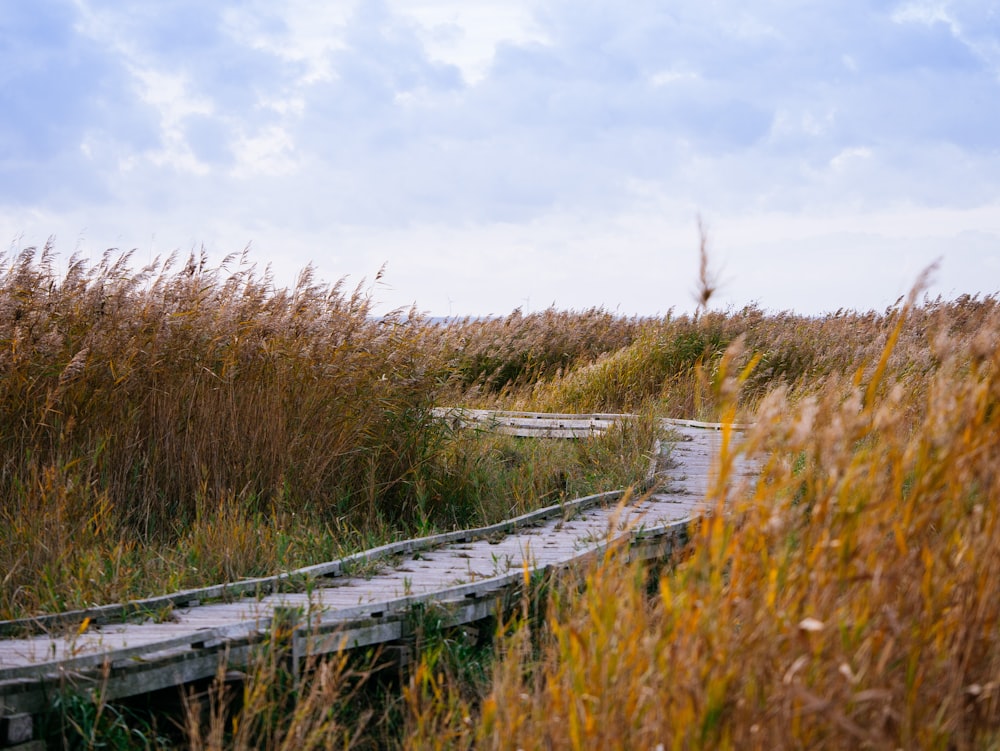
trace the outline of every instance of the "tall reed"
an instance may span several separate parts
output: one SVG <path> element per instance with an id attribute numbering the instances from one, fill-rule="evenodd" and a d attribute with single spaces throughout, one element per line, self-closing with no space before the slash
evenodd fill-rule
<path id="1" fill-rule="evenodd" d="M 1000 543 L 1000 352 L 1000 316 L 973 307 L 975 323 L 963 322 L 961 303 L 938 321 L 939 308 L 896 310 L 879 354 L 849 375 L 831 374 L 793 402 L 787 385 L 774 389 L 760 401 L 756 426 L 743 444 L 732 444 L 717 459 L 722 475 L 708 495 L 718 512 L 694 524 L 689 555 L 656 580 L 650 597 L 645 570 L 613 556 L 557 590 L 544 633 L 521 627 L 502 643 L 491 690 L 478 706 L 467 702 L 443 678 L 416 671 L 410 701 L 413 748 L 958 748 L 993 748 L 1000 738 L 1000 561 L 995 553 Z M 730 475 L 733 451 L 756 453 L 764 461 L 759 479 L 750 485 L 737 484 Z M 736 353 L 731 351 L 718 401 L 732 415 Z M 907 350 L 921 336 L 925 348 Z"/>
<path id="2" fill-rule="evenodd" d="M 411 310 L 374 317 L 366 288 L 320 283 L 307 268 L 292 288 L 278 288 L 243 255 L 209 267 L 203 254 L 168 258 L 133 271 L 129 254 L 108 253 L 93 266 L 76 257 L 61 263 L 50 245 L 0 260 L 0 618 L 74 607 L 252 575 L 331 558 L 349 549 L 436 529 L 491 521 L 593 483 L 571 468 L 573 451 L 544 449 L 511 439 L 483 442 L 458 434 L 431 414 L 453 369 L 434 329 Z"/>
<path id="3" fill-rule="evenodd" d="M 840 310 L 826 316 L 805 316 L 789 312 L 767 312 L 755 305 L 733 310 L 706 310 L 694 315 L 668 313 L 660 318 L 625 319 L 608 326 L 601 311 L 532 314 L 485 321 L 470 320 L 435 331 L 452 374 L 453 400 L 492 406 L 570 412 L 629 412 L 654 402 L 661 414 L 674 417 L 716 419 L 720 408 L 713 395 L 724 351 L 736 338 L 743 337 L 748 359 L 759 354 L 760 360 L 741 391 L 741 407 L 749 413 L 774 386 L 786 385 L 793 399 L 816 390 L 828 376 L 851 377 L 857 368 L 878 360 L 901 312 L 901 301 L 881 312 Z M 937 336 L 963 338 L 983 324 L 999 308 L 995 294 L 981 298 L 964 296 L 952 301 L 926 299 L 909 311 L 907 323 L 890 355 L 889 370 L 928 373 L 935 364 L 927 342 Z"/>

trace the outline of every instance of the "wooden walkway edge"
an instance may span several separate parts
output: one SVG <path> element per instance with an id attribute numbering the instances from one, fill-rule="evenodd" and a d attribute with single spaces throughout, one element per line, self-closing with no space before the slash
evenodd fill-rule
<path id="1" fill-rule="evenodd" d="M 479 427 L 486 430 L 524 437 L 581 438 L 605 431 L 617 422 L 637 417 L 630 413 L 594 413 L 586 414 L 546 413 L 460 408 L 435 408 L 432 413 L 456 427 Z M 664 418 L 659 421 L 664 429 L 684 427 L 718 430 L 722 428 L 722 423 L 707 422 L 695 420 Z M 731 423 L 729 427 L 739 432 L 751 427 L 744 423 Z"/>
<path id="2" fill-rule="evenodd" d="M 627 545 L 633 558 L 663 557 L 684 543 L 690 521 L 705 511 L 703 499 L 712 481 L 713 456 L 724 438 L 717 425 L 670 421 L 679 440 L 653 449 L 646 487 L 653 490 L 629 499 L 623 490 L 584 497 L 486 527 L 397 542 L 341 559 L 270 577 L 190 590 L 133 602 L 0 624 L 0 718 L 44 712 L 56 690 L 99 691 L 107 701 L 215 676 L 221 662 L 245 666 L 255 645 L 265 641 L 278 622 L 291 634 L 289 646 L 293 662 L 339 650 L 394 642 L 412 634 L 414 608 L 441 607 L 447 625 L 471 623 L 491 616 L 535 572 L 576 564 L 589 556 L 601 555 L 608 545 Z M 481 419 L 579 419 L 589 424 L 599 416 L 535 416 L 529 413 L 503 416 L 493 415 Z M 742 476 L 753 477 L 754 466 L 742 457 L 737 468 Z M 466 410 L 457 418 L 453 410 L 446 419 L 470 419 Z M 607 415 L 606 426 L 626 416 Z"/>

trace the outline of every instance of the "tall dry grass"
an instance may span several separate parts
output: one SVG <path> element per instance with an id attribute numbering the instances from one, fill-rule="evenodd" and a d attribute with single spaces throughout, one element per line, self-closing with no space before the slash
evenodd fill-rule
<path id="1" fill-rule="evenodd" d="M 613 555 L 552 596 L 546 629 L 533 631 L 523 625 L 502 643 L 491 690 L 477 707 L 440 677 L 417 670 L 410 687 L 411 748 L 940 748 L 993 748 L 1000 740 L 1000 505 L 1000 351 L 1000 317 L 991 301 L 967 301 L 896 311 L 886 319 L 881 351 L 864 366 L 844 364 L 793 400 L 788 385 L 774 389 L 760 401 L 756 427 L 741 446 L 731 445 L 720 457 L 721 479 L 709 494 L 718 512 L 694 525 L 688 557 L 656 579 L 650 594 L 646 571 Z M 755 453 L 764 459 L 759 480 L 745 488 L 728 482 L 733 450 Z M 734 373 L 742 355 L 731 351 L 718 401 L 733 415 Z M 836 316 L 826 324 L 839 335 L 847 324 Z"/>
<path id="2" fill-rule="evenodd" d="M 59 272 L 54 252 L 50 247 L 3 259 L 0 286 L 0 486 L 2 496 L 4 593 L 14 600 L 88 550 L 111 546 L 112 555 L 79 565 L 109 567 L 129 557 L 136 546 L 201 533 L 210 536 L 220 518 L 233 522 L 219 537 L 252 550 L 269 531 L 254 520 L 318 511 L 327 518 L 386 516 L 389 525 L 406 504 L 373 502 L 404 493 L 407 479 L 428 457 L 435 439 L 427 414 L 434 371 L 421 348 L 421 333 L 412 316 L 399 313 L 375 320 L 366 292 L 319 284 L 306 269 L 293 289 L 278 289 L 243 258 L 231 258 L 216 269 L 194 254 L 181 264 L 173 257 L 133 272 L 129 255 L 107 255 L 92 268 L 75 257 Z M 94 580 L 115 578 L 94 570 Z"/>
<path id="3" fill-rule="evenodd" d="M 307 268 L 292 288 L 279 288 L 242 255 L 210 268 L 203 256 L 171 257 L 134 271 L 129 254 L 107 254 L 93 266 L 76 257 L 61 264 L 50 246 L 0 260 L 0 618 L 89 605 L 265 573 L 326 559 L 397 536 L 491 521 L 567 492 L 587 488 L 592 467 L 572 468 L 575 452 L 506 439 L 487 442 L 456 433 L 430 414 L 454 370 L 435 330 L 410 310 L 374 317 L 366 288 L 320 283 Z"/>
<path id="4" fill-rule="evenodd" d="M 455 396 L 470 405 L 503 403 L 503 398 L 531 388 L 541 380 L 549 379 L 630 344 L 642 328 L 642 319 L 620 317 L 600 308 L 578 311 L 562 311 L 551 308 L 540 312 L 525 314 L 518 309 L 506 317 L 482 319 L 468 318 L 434 327 L 438 347 L 449 364 Z"/>
<path id="5" fill-rule="evenodd" d="M 224 664 L 208 689 L 200 695 L 187 695 L 184 702 L 183 745 L 193 751 L 218 751 L 222 749 L 237 751 L 306 751 L 355 747 L 362 740 L 371 712 L 351 713 L 350 706 L 371 676 L 352 667 L 347 651 L 305 665 L 300 677 L 292 674 L 288 660 L 288 644 L 282 644 L 281 637 L 272 635 L 270 641 L 258 647 L 251 656 L 246 670 L 237 682 L 227 681 Z"/>
<path id="6" fill-rule="evenodd" d="M 758 425 L 742 448 L 765 459 L 759 482 L 743 490 L 727 485 L 727 455 L 713 497 L 720 511 L 693 529 L 690 555 L 648 587 L 648 573 L 613 557 L 555 592 L 544 630 L 527 618 L 502 640 L 490 690 L 476 698 L 423 663 L 413 671 L 408 690 L 409 747 L 583 748 L 990 747 L 1000 742 L 998 692 L 998 427 L 1000 311 L 993 296 L 811 318 L 757 309 L 624 321 L 599 310 L 431 326 L 408 312 L 373 319 L 366 291 L 316 283 L 307 271 L 292 290 L 279 289 L 241 258 L 211 269 L 197 256 L 132 271 L 129 258 L 109 255 L 92 267 L 73 259 L 62 272 L 50 248 L 3 259 L 0 291 L 0 608 L 5 616 L 69 607 L 267 571 L 294 562 L 325 558 L 377 536 L 505 515 L 536 499 L 600 481 L 599 468 L 619 462 L 608 482 L 621 483 L 645 433 L 610 435 L 607 442 L 536 452 L 537 444 L 451 433 L 427 411 L 438 401 L 586 411 L 637 411 L 683 417 L 753 416 Z M 267 694 L 278 680 L 265 671 L 245 722 L 287 707 L 269 737 L 275 747 L 308 738 L 322 746 L 351 740 L 327 705 L 347 690 L 335 665 L 316 672 L 319 682 L 283 698 Z M 191 724 L 190 739 L 209 748 L 233 743 L 233 729 Z M 248 724 L 247 744 L 270 732 Z"/>
<path id="7" fill-rule="evenodd" d="M 651 405 L 667 417 L 717 419 L 721 406 L 715 399 L 722 356 L 731 343 L 743 336 L 747 358 L 759 355 L 760 361 L 741 391 L 740 409 L 748 415 L 770 389 L 784 384 L 793 398 L 815 391 L 829 377 L 852 377 L 856 369 L 879 358 L 901 313 L 901 301 L 881 312 L 840 310 L 827 316 L 804 316 L 789 312 L 768 313 L 754 304 L 737 310 L 701 310 L 696 314 L 622 320 L 617 327 L 597 326 L 605 314 L 593 311 L 538 314 L 504 320 L 466 321 L 461 326 L 444 328 L 442 347 L 454 377 L 456 399 L 506 407 L 569 412 L 630 412 Z M 890 370 L 927 374 L 935 364 L 927 343 L 937 336 L 964 338 L 997 311 L 997 297 L 964 297 L 951 301 L 926 299 L 912 310 L 889 359 Z M 487 364 L 467 372 L 469 359 Z M 530 373 L 522 379 L 490 375 Z M 524 362 L 549 364 L 525 370 Z"/>

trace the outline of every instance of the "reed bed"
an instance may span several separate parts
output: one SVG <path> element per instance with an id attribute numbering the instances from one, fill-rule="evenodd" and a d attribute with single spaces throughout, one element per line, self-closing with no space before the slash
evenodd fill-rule
<path id="1" fill-rule="evenodd" d="M 278 289 L 241 256 L 210 269 L 201 256 L 170 258 L 134 272 L 128 256 L 110 254 L 92 267 L 76 259 L 60 265 L 48 247 L 0 260 L 0 617 L 54 610 L 272 571 L 318 560 L 403 534 L 497 519 L 563 496 L 628 484 L 637 476 L 656 416 L 745 419 L 757 424 L 742 444 L 727 443 L 711 498 L 717 512 L 693 526 L 688 553 L 660 571 L 628 564 L 612 549 L 604 563 L 548 586 L 498 631 L 497 649 L 471 682 L 465 653 L 449 666 L 433 648 L 405 675 L 403 697 L 379 715 L 345 713 L 366 673 L 342 661 L 312 666 L 297 689 L 263 656 L 236 707 L 187 714 L 185 742 L 201 748 L 247 747 L 568 748 L 990 748 L 1000 746 L 1000 558 L 1000 480 L 1000 311 L 996 297 L 901 301 L 884 311 L 809 317 L 747 309 L 624 320 L 598 309 L 432 324 L 410 310 L 373 318 L 368 291 L 318 283 L 307 269 L 292 289 Z M 580 411 L 634 411 L 648 417 L 599 441 L 558 445 L 452 430 L 429 413 L 438 404 Z M 759 480 L 742 486 L 731 480 L 731 457 L 737 451 L 754 453 L 764 464 Z"/>
<path id="2" fill-rule="evenodd" d="M 719 458 L 721 478 L 709 494 L 717 512 L 694 525 L 689 553 L 670 570 L 654 574 L 615 555 L 555 588 L 543 628 L 525 618 L 501 641 L 491 687 L 478 701 L 468 701 L 441 673 L 417 669 L 409 682 L 410 748 L 580 749 L 585 748 L 994 748 L 1000 740 L 1000 570 L 1000 473 L 1000 319 L 992 300 L 900 308 L 888 315 L 880 350 L 872 359 L 841 364 L 818 383 L 781 384 L 758 401 L 755 428 L 740 447 L 730 443 Z M 726 416 L 735 416 L 737 389 L 753 385 L 753 372 L 738 367 L 749 355 L 739 344 L 721 358 L 715 399 Z M 731 482 L 729 472 L 734 451 L 754 452 L 765 462 L 759 480 L 747 486 Z M 867 353 L 870 339 L 850 346 L 847 335 L 831 343 Z M 824 324 L 837 335 L 850 329 L 835 317 Z"/>
<path id="3" fill-rule="evenodd" d="M 171 257 L 134 271 L 129 254 L 108 253 L 93 266 L 76 257 L 61 263 L 50 245 L 0 260 L 0 619 L 68 609 L 268 573 L 329 559 L 392 539 L 448 528 L 489 523 L 561 496 L 629 484 L 622 474 L 604 473 L 573 447 L 458 433 L 430 414 L 455 371 L 433 330 L 412 310 L 374 317 L 367 289 L 319 283 L 306 268 L 293 288 L 278 288 L 242 255 L 210 268 L 204 256 Z"/>
<path id="4" fill-rule="evenodd" d="M 453 320 L 436 327 L 439 348 L 450 364 L 456 396 L 466 401 L 479 399 L 486 403 L 533 386 L 541 380 L 549 379 L 599 357 L 617 351 L 636 340 L 644 324 L 644 319 L 620 317 L 600 308 L 578 311 L 562 311 L 552 308 L 527 315 L 519 309 L 502 318 Z"/>
<path id="5" fill-rule="evenodd" d="M 652 405 L 662 416 L 716 420 L 721 412 L 715 397 L 720 365 L 727 347 L 742 337 L 746 355 L 760 358 L 740 392 L 740 410 L 749 416 L 769 390 L 785 385 L 793 399 L 816 390 L 831 376 L 851 378 L 857 368 L 878 361 L 902 311 L 902 299 L 882 312 L 841 310 L 825 316 L 805 316 L 786 311 L 769 314 L 754 304 L 740 309 L 675 315 L 672 311 L 658 318 L 620 319 L 616 325 L 608 324 L 605 312 L 596 309 L 577 313 L 548 311 L 525 316 L 517 312 L 507 318 L 440 326 L 435 333 L 452 372 L 452 398 L 472 405 L 568 412 L 628 412 Z M 929 343 L 936 336 L 965 339 L 998 309 L 997 297 L 962 297 L 956 300 L 926 299 L 909 309 L 907 323 L 894 345 L 888 366 L 891 370 L 912 372 L 918 385 L 935 364 Z"/>

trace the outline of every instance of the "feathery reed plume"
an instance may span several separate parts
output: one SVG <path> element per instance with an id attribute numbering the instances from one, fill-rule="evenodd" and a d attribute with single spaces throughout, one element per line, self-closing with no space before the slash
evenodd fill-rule
<path id="1" fill-rule="evenodd" d="M 61 373 L 58 380 L 58 387 L 61 389 L 74 381 L 84 371 L 90 351 L 89 347 L 85 346 L 76 353 Z"/>
<path id="2" fill-rule="evenodd" d="M 695 293 L 695 300 L 697 304 L 695 316 L 707 309 L 708 303 L 718 288 L 718 273 L 709 269 L 708 240 L 707 229 L 700 214 L 696 217 L 699 234 L 699 259 L 698 286 Z"/>

